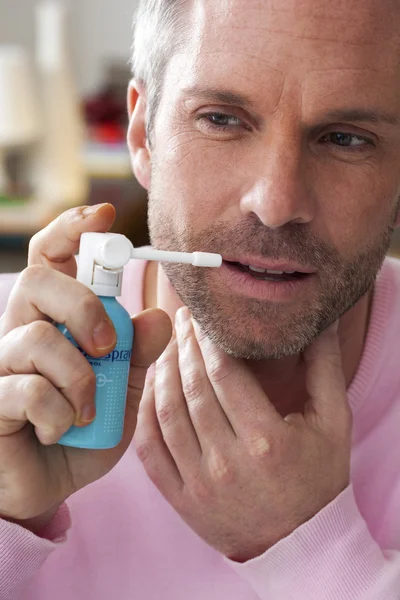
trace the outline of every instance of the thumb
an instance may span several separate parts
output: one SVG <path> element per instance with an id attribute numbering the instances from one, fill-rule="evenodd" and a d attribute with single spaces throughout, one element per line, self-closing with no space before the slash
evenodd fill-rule
<path id="1" fill-rule="evenodd" d="M 136 427 L 137 413 L 142 395 L 148 368 L 156 361 L 166 348 L 171 338 L 172 332 L 172 323 L 167 313 L 159 309 L 148 309 L 135 316 L 132 320 L 134 327 L 134 340 L 128 388 L 125 426 L 125 430 L 131 438 Z"/>
<path id="2" fill-rule="evenodd" d="M 313 344 L 308 347 L 304 353 L 304 359 L 307 367 L 306 382 L 309 399 L 306 409 L 306 415 L 311 414 L 328 427 L 336 430 L 338 425 L 342 425 L 344 416 L 349 412 L 344 374 L 342 368 L 342 360 L 338 334 L 338 320 L 315 339 Z"/>

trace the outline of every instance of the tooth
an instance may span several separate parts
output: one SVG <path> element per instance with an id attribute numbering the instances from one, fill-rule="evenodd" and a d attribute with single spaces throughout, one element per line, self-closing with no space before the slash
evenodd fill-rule
<path id="1" fill-rule="evenodd" d="M 284 273 L 285 272 L 273 270 L 267 270 L 267 273 L 270 274 L 277 274 L 277 275 L 279 274 L 280 275 Z"/>
<path id="2" fill-rule="evenodd" d="M 263 269 L 249 265 L 249 269 L 253 271 L 261 273 L 265 273 L 266 271 L 266 269 Z"/>

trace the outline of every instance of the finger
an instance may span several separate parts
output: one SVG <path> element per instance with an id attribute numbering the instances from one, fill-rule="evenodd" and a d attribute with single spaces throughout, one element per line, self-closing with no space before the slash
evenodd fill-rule
<path id="1" fill-rule="evenodd" d="M 159 309 L 148 309 L 133 317 L 132 321 L 134 328 L 134 339 L 128 385 L 124 434 L 120 447 L 128 447 L 131 442 L 136 426 L 139 407 L 141 400 L 145 383 L 146 376 L 148 369 L 158 358 L 165 349 L 171 337 L 172 331 L 172 325 L 168 315 L 163 311 Z"/>
<path id="2" fill-rule="evenodd" d="M 81 283 L 64 274 L 39 265 L 35 265 L 24 270 L 14 287 L 0 324 L 0 335 L 5 335 L 14 329 L 26 324 L 41 320 L 52 320 L 65 326 L 77 342 L 90 356 L 101 356 L 107 354 L 114 346 L 116 342 L 116 333 L 101 301 L 94 293 Z"/>
<path id="3" fill-rule="evenodd" d="M 337 322 L 321 334 L 315 341 L 304 353 L 304 358 L 307 368 L 306 384 L 310 399 L 305 414 L 317 415 L 327 427 L 342 425 L 343 419 L 349 416 L 349 407 L 347 399 L 346 388 L 342 365 L 341 353 L 337 331 Z"/>
<path id="4" fill-rule="evenodd" d="M 218 446 L 225 446 L 236 438 L 233 429 L 222 408 L 216 396 L 213 388 L 209 380 L 203 358 L 195 335 L 189 310 L 185 307 L 176 312 L 176 328 L 179 353 L 179 369 L 183 392 L 188 409 L 191 421 L 195 430 L 203 453 Z"/>
<path id="5" fill-rule="evenodd" d="M 42 445 L 55 444 L 74 422 L 75 416 L 72 407 L 62 394 L 45 378 L 39 375 L 12 375 L 0 378 L 0 436 L 5 436 L 13 434 L 21 430 L 29 421 L 35 428 L 35 432 Z"/>
<path id="6" fill-rule="evenodd" d="M 37 321 L 37 322 L 15 329 L 0 341 L 0 376 L 6 376 L 12 374 L 39 374 L 46 378 L 65 398 L 70 404 L 76 416 L 76 424 L 79 425 L 81 421 L 90 422 L 95 418 L 94 401 L 96 386 L 96 378 L 91 366 L 78 349 L 73 346 L 54 326 L 47 322 Z"/>
<path id="7" fill-rule="evenodd" d="M 202 354 L 208 376 L 219 402 L 237 437 L 241 439 L 248 447 L 249 452 L 256 455 L 261 454 L 268 449 L 270 441 L 274 437 L 285 433 L 288 426 L 265 394 L 253 373 L 249 370 L 244 361 L 234 359 L 218 348 L 202 331 L 198 324 L 194 321 L 194 329 Z"/>
<path id="8" fill-rule="evenodd" d="M 94 206 L 85 206 L 71 209 L 63 213 L 45 228 L 33 236 L 29 244 L 28 265 L 41 264 L 62 272 L 72 277 L 76 277 L 76 261 L 73 255 L 78 251 L 81 235 L 85 232 L 107 232 L 111 227 L 116 217 L 115 208 L 110 204 L 102 204 Z"/>
<path id="9" fill-rule="evenodd" d="M 184 484 L 174 461 L 164 441 L 157 415 L 155 405 L 154 377 L 155 371 L 152 378 L 146 380 L 146 385 L 140 405 L 136 430 L 134 440 L 137 454 L 147 473 L 150 478 L 162 494 L 173 503 L 172 499 L 178 497 L 179 493 L 182 489 Z"/>
<path id="10" fill-rule="evenodd" d="M 156 412 L 164 440 L 184 482 L 190 481 L 200 464 L 202 455 L 201 447 L 189 415 L 188 409 L 184 395 L 179 370 L 177 341 L 174 336 L 168 347 L 157 362 L 155 377 L 155 400 Z"/>

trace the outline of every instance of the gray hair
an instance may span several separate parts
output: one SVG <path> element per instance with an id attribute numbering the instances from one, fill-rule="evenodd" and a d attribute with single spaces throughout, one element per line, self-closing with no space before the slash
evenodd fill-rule
<path id="1" fill-rule="evenodd" d="M 146 119 L 147 134 L 150 141 L 153 128 L 155 115 L 161 99 L 166 68 L 171 58 L 182 44 L 187 24 L 183 16 L 183 5 L 189 0 L 139 0 L 139 5 L 134 20 L 134 38 L 131 62 L 133 77 L 145 86 L 148 105 Z"/>

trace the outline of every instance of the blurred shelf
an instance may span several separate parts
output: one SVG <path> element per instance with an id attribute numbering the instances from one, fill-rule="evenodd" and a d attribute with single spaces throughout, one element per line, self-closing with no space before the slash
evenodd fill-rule
<path id="1" fill-rule="evenodd" d="M 107 195 L 113 196 L 110 186 L 115 182 L 116 186 L 122 185 L 122 182 L 128 182 L 134 178 L 128 149 L 126 143 L 116 144 L 107 144 L 88 143 L 85 147 L 82 159 L 88 177 L 94 189 L 97 181 L 104 187 L 104 183 L 108 181 L 110 185 L 105 187 Z M 53 205 L 49 206 L 39 200 L 32 199 L 24 202 L 19 200 L 15 202 L 0 202 L 0 237 L 13 235 L 24 236 L 31 236 L 44 227 L 62 212 L 73 207 L 69 205 Z M 92 203 L 89 197 L 87 202 L 81 204 Z"/>
<path id="2" fill-rule="evenodd" d="M 31 236 L 46 225 L 61 212 L 67 208 L 65 207 L 54 205 L 49 206 L 48 204 L 35 199 L 31 199 L 25 203 L 18 203 L 14 206 L 10 201 L 10 205 L 0 205 L 0 235 Z"/>
<path id="3" fill-rule="evenodd" d="M 89 177 L 110 178 L 123 178 L 132 176 L 132 168 L 130 156 L 126 142 L 119 144 L 106 144 L 88 143 L 85 148 L 83 156 L 83 160 Z"/>

